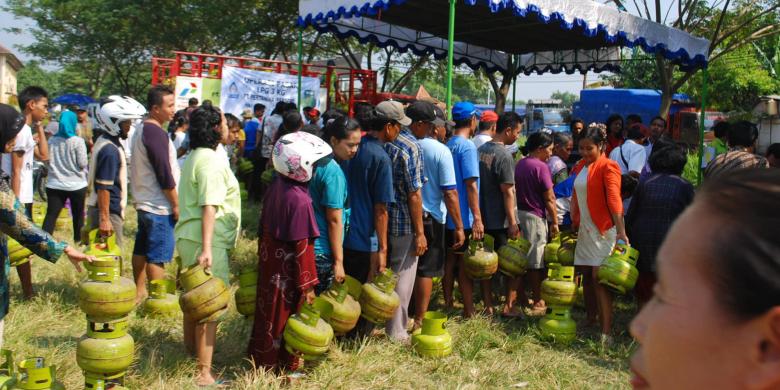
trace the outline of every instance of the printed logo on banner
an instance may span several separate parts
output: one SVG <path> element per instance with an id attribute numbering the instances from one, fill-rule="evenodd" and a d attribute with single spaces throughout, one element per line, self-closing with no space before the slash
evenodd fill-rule
<path id="1" fill-rule="evenodd" d="M 182 96 L 195 95 L 198 93 L 198 89 L 196 84 L 194 83 L 190 83 L 189 87 L 184 88 L 179 96 L 184 97 Z"/>

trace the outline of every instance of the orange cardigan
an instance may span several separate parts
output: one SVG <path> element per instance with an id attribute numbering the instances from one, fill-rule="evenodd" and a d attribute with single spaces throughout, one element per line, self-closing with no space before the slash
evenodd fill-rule
<path id="1" fill-rule="evenodd" d="M 591 218 L 602 234 L 614 226 L 611 214 L 623 215 L 623 205 L 621 195 L 621 171 L 619 165 L 602 154 L 599 158 L 588 167 L 587 190 L 587 203 Z M 580 213 L 578 205 L 576 189 L 572 197 L 571 214 L 574 226 L 579 226 L 580 220 Z M 585 164 L 584 160 L 580 160 L 571 171 L 578 174 L 583 168 Z"/>

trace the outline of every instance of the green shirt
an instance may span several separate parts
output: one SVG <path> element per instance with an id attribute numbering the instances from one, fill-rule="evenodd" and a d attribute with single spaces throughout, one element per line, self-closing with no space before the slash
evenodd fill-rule
<path id="1" fill-rule="evenodd" d="M 175 228 L 175 237 L 202 243 L 202 207 L 208 205 L 216 207 L 216 217 L 212 241 L 212 247 L 231 249 L 235 247 L 240 225 L 241 211 L 240 190 L 238 182 L 225 159 L 218 156 L 214 150 L 206 148 L 198 148 L 190 153 L 183 165 L 178 191 L 179 206 L 180 212 L 179 220 Z"/>
<path id="2" fill-rule="evenodd" d="M 728 151 L 728 147 L 726 143 L 722 140 L 718 138 L 716 138 L 712 140 L 711 145 L 715 150 L 715 156 L 725 153 Z"/>

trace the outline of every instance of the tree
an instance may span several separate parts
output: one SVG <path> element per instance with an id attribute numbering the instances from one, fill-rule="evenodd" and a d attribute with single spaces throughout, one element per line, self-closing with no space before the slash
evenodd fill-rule
<path id="1" fill-rule="evenodd" d="M 759 102 L 760 96 L 767 95 L 777 92 L 780 87 L 780 78 L 773 78 L 766 69 L 762 67 L 751 46 L 743 46 L 713 63 L 709 70 L 708 90 L 709 88 L 708 106 L 721 111 L 750 112 Z M 703 80 L 702 74 L 700 73 L 690 79 L 683 88 L 684 92 L 694 96 L 701 96 L 701 91 Z"/>
<path id="2" fill-rule="evenodd" d="M 767 37 L 780 33 L 780 17 L 778 13 L 780 2 L 773 0 L 680 0 L 668 1 L 665 8 L 660 0 L 632 0 L 636 14 L 649 20 L 670 26 L 710 40 L 709 56 L 711 65 L 738 49 Z M 665 58 L 658 52 L 655 56 L 655 66 L 662 95 L 662 102 L 660 112 L 661 116 L 667 116 L 672 102 L 672 95 L 698 72 L 698 70 L 677 70 L 674 61 Z M 624 0 L 612 0 L 620 8 L 625 9 Z M 668 18 L 674 9 L 676 16 L 670 22 Z"/>
<path id="3" fill-rule="evenodd" d="M 207 2 L 196 0 L 141 0 L 135 1 L 113 0 L 8 0 L 3 9 L 17 16 L 30 18 L 36 23 L 31 32 L 38 39 L 21 50 L 71 71 L 78 70 L 86 81 L 86 92 L 95 97 L 107 93 L 119 93 L 138 96 L 146 89 L 150 81 L 150 61 L 152 56 L 166 55 L 175 50 L 221 54 L 256 55 L 272 58 L 280 57 L 287 59 L 295 46 L 297 34 L 294 24 L 297 11 L 296 3 L 285 0 L 227 0 L 216 2 Z"/>
<path id="4" fill-rule="evenodd" d="M 574 103 L 579 99 L 579 96 L 573 93 L 566 91 L 556 91 L 551 94 L 551 99 L 556 99 L 561 100 L 564 107 L 572 107 Z"/>
<path id="5" fill-rule="evenodd" d="M 39 86 L 45 89 L 52 96 L 56 96 L 64 92 L 62 72 L 58 71 L 52 71 L 42 68 L 39 61 L 31 60 L 17 73 L 17 90 L 21 91 L 25 88 L 31 86 Z"/>

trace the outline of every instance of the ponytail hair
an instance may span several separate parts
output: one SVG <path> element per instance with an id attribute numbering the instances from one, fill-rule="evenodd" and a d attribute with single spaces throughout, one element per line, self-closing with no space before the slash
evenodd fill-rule
<path id="1" fill-rule="evenodd" d="M 553 137 L 549 134 L 545 132 L 540 131 L 530 135 L 527 140 L 525 145 L 521 148 L 521 152 L 526 156 L 535 151 L 541 148 L 546 148 L 553 144 Z"/>

